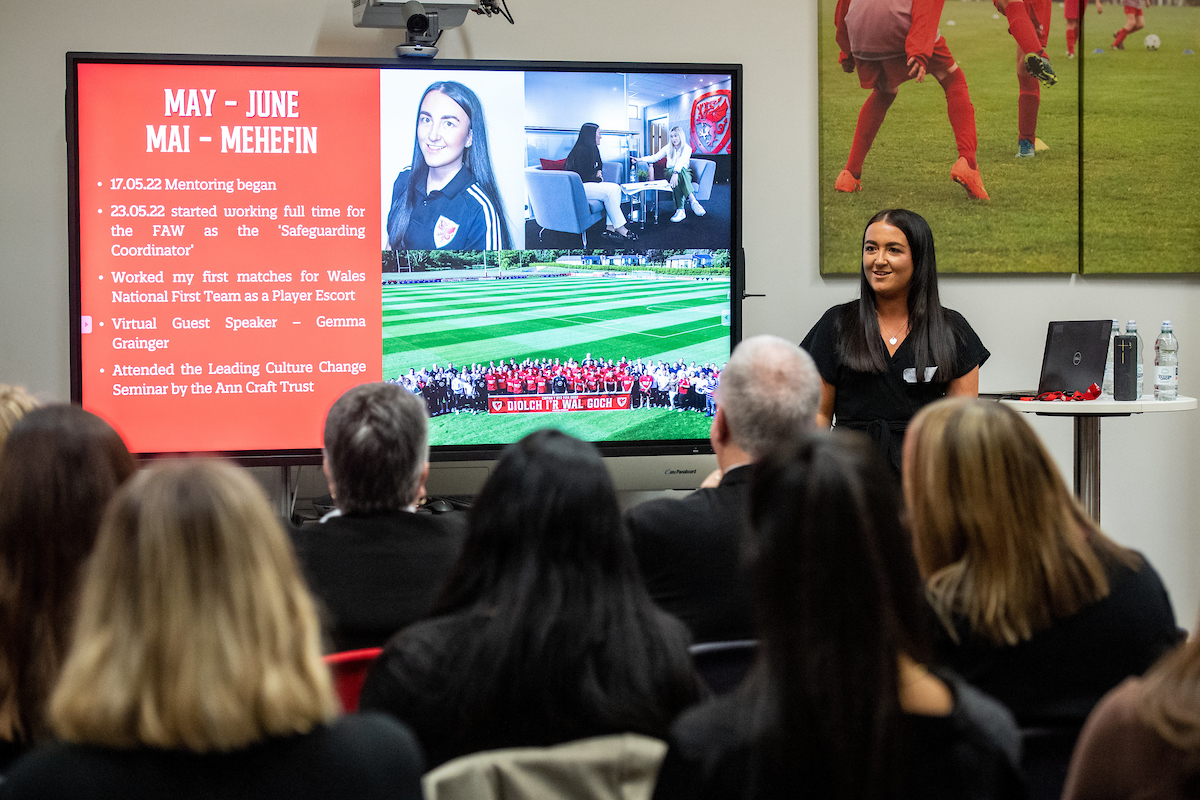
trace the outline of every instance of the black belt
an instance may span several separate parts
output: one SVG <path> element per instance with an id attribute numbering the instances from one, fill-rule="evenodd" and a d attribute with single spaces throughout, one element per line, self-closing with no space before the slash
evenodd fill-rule
<path id="1" fill-rule="evenodd" d="M 892 421 L 877 419 L 868 421 L 861 421 L 853 420 L 845 421 L 837 420 L 837 427 L 864 432 L 878 447 L 898 476 L 901 470 L 902 443 L 909 421 Z"/>

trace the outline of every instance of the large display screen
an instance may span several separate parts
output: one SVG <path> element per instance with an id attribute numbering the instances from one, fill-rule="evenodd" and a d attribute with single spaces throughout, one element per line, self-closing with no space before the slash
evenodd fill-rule
<path id="1" fill-rule="evenodd" d="M 114 424 L 135 453 L 224 452 L 248 461 L 314 457 L 326 411 L 342 391 L 363 382 L 388 379 L 422 396 L 429 410 L 434 457 L 476 457 L 546 425 L 557 427 L 615 452 L 684 452 L 707 440 L 712 394 L 740 324 L 740 68 L 735 66 L 362 61 L 68 54 L 73 398 Z"/>

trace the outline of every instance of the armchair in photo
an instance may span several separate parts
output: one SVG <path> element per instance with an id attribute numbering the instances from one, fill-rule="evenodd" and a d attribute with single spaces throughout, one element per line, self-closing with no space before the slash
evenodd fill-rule
<path id="1" fill-rule="evenodd" d="M 587 229 L 605 218 L 604 205 L 598 200 L 589 200 L 584 191 L 582 180 L 575 172 L 564 170 L 545 170 L 540 167 L 526 167 L 525 177 L 530 209 L 541 231 L 550 230 L 581 235 L 583 239 L 583 249 L 587 250 Z"/>

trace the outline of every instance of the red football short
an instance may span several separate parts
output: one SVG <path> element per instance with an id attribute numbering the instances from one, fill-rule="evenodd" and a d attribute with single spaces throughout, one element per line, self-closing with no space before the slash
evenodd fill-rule
<path id="1" fill-rule="evenodd" d="M 861 87 L 865 89 L 876 89 L 887 94 L 894 94 L 902 83 L 911 79 L 909 74 L 910 68 L 905 57 L 896 57 L 877 61 L 856 60 L 855 67 L 859 77 Z M 944 37 L 939 37 L 934 45 L 933 53 L 928 63 L 927 73 L 947 72 L 955 60 L 946 43 Z"/>
<path id="2" fill-rule="evenodd" d="M 1064 0 L 1064 18 L 1070 20 L 1074 20 L 1078 19 L 1080 15 L 1079 8 L 1079 0 Z"/>

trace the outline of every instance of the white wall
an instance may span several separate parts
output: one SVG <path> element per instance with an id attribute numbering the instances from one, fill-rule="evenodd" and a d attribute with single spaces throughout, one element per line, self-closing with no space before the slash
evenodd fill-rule
<path id="1" fill-rule="evenodd" d="M 397 33 L 352 28 L 350 0 L 207 0 L 203 3 L 63 0 L 50 3 L 0 2 L 0 288 L 0 381 L 24 384 L 47 399 L 68 398 L 66 175 L 63 100 L 66 50 L 390 57 Z M 695 0 L 686 4 L 632 0 L 511 0 L 517 24 L 477 17 L 442 37 L 443 58 L 565 60 L 742 62 L 745 66 L 745 240 L 748 291 L 768 294 L 746 302 L 745 334 L 773 332 L 798 341 L 826 307 L 855 296 L 854 282 L 818 276 L 816 9 L 812 2 L 770 0 L 733 6 L 714 0 Z M 1182 343 L 1180 393 L 1200 395 L 1200 278 L 980 277 L 944 278 L 943 302 L 965 314 L 994 355 L 980 375 L 984 392 L 1034 386 L 1048 319 L 1134 317 L 1150 332 L 1162 318 L 1171 318 Z M 1181 622 L 1191 627 L 1200 601 L 1200 412 L 1108 419 L 1103 422 L 1103 526 L 1119 540 L 1144 551 L 1165 577 Z M 1070 477 L 1071 425 L 1067 420 L 1037 419 L 1034 423 Z M 684 18 L 694 35 L 653 37 L 650 31 L 678 30 Z"/>

